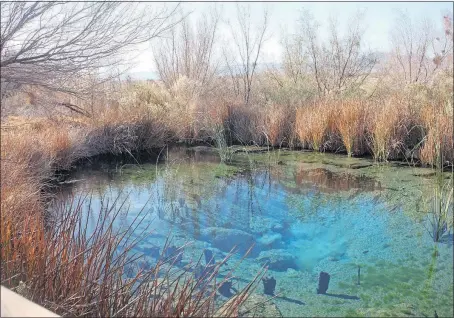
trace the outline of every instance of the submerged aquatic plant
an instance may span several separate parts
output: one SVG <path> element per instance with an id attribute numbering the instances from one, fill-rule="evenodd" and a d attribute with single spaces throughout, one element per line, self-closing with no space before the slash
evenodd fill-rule
<path id="1" fill-rule="evenodd" d="M 453 225 L 453 204 L 452 200 L 453 194 L 453 179 L 444 180 L 443 171 L 443 155 L 440 149 L 437 148 L 436 182 L 434 189 L 434 194 L 432 198 L 432 210 L 429 216 L 429 233 L 435 242 L 440 242 L 449 234 Z"/>
<path id="2" fill-rule="evenodd" d="M 223 125 L 215 125 L 213 137 L 215 142 L 215 144 L 221 160 L 221 162 L 231 162 L 233 155 L 233 150 L 228 146 L 225 131 Z"/>
<path id="3" fill-rule="evenodd" d="M 433 203 L 433 207 L 431 212 L 429 215 L 429 226 L 428 230 L 434 242 L 439 242 L 443 240 L 447 235 L 449 235 L 452 228 L 452 216 L 453 205 L 452 201 L 453 193 L 452 180 L 451 180 L 441 185 L 438 183 L 434 190 Z"/>

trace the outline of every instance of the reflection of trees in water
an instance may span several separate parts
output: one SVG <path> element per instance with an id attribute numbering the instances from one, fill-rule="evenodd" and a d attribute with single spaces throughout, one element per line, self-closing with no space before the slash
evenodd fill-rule
<path id="1" fill-rule="evenodd" d="M 356 200 L 352 200 L 352 198 L 340 192 L 332 193 L 327 194 L 315 188 L 303 190 L 299 193 L 288 193 L 286 197 L 286 202 L 293 217 L 302 220 L 314 216 L 323 211 L 329 211 L 331 215 L 336 215 L 337 212 L 341 213 L 345 212 L 344 208 L 351 212 L 355 210 L 359 210 L 360 206 Z"/>
<path id="2" fill-rule="evenodd" d="M 168 163 L 174 164 L 176 163 L 193 165 L 199 163 L 211 163 L 218 164 L 220 163 L 220 159 L 217 151 L 209 151 L 209 149 L 203 149 L 206 147 L 202 147 L 202 150 L 197 150 L 197 148 L 177 147 L 173 147 L 169 152 L 165 154 L 167 164 Z"/>
<path id="3" fill-rule="evenodd" d="M 303 168 L 298 168 L 294 173 L 296 185 L 300 187 L 309 187 L 313 186 L 317 187 L 320 191 L 329 193 L 341 191 L 348 191 L 352 189 L 358 189 L 359 192 L 373 191 L 382 189 L 380 182 L 364 176 L 358 176 L 345 172 L 339 173 L 335 173 L 327 169 L 321 168 L 312 169 L 308 170 Z"/>
<path id="4" fill-rule="evenodd" d="M 302 163 L 295 166 L 280 165 L 276 164 L 265 167 L 247 170 L 232 177 L 217 177 L 216 170 L 219 166 L 219 159 L 216 154 L 196 152 L 186 149 L 172 149 L 167 155 L 166 162 L 155 165 L 149 164 L 138 167 L 125 167 L 122 174 L 113 175 L 107 171 L 99 172 L 86 171 L 76 178 L 85 178 L 84 182 L 67 188 L 67 195 L 78 193 L 84 188 L 96 191 L 95 193 L 100 196 L 112 187 L 119 191 L 130 187 L 135 197 L 150 194 L 150 204 L 157 207 L 158 216 L 173 222 L 184 223 L 191 223 L 197 232 L 203 213 L 207 226 L 220 226 L 220 224 L 239 224 L 248 230 L 253 217 L 265 213 L 270 208 L 266 206 L 268 201 L 273 199 L 273 195 L 280 196 L 283 192 L 289 198 L 289 203 L 299 210 L 306 209 L 316 210 L 328 204 L 336 204 L 336 202 L 327 203 L 326 200 L 335 200 L 333 196 L 326 197 L 317 192 L 335 194 L 339 192 L 354 189 L 351 198 L 361 192 L 381 189 L 381 184 L 373 179 L 346 173 L 337 173 L 321 168 L 310 169 L 313 165 Z M 291 195 L 303 195 L 310 192 L 312 196 L 310 202 L 304 206 L 293 201 Z M 184 200 L 184 204 L 180 205 L 180 200 Z"/>
<path id="5" fill-rule="evenodd" d="M 191 229 L 197 238 L 200 234 L 200 230 L 203 215 L 208 226 L 218 226 L 217 221 L 221 206 L 216 198 L 225 196 L 225 192 L 232 181 L 228 178 L 216 178 L 215 171 L 217 164 L 205 163 L 180 163 L 167 167 L 165 172 L 160 177 L 160 188 L 161 192 L 158 196 L 158 202 L 159 206 L 166 206 L 165 214 L 161 217 L 174 223 L 179 223 L 181 228 Z"/>
<path id="6" fill-rule="evenodd" d="M 262 169 L 258 170 L 249 170 L 236 177 L 232 189 L 235 189 L 231 198 L 220 197 L 219 200 L 229 200 L 232 204 L 228 215 L 229 223 L 231 224 L 235 224 L 235 228 L 250 231 L 252 223 L 255 217 L 260 216 L 267 212 L 267 204 L 272 195 L 272 180 L 268 169 Z"/>
<path id="7" fill-rule="evenodd" d="M 153 206 L 158 218 L 164 219 L 174 223 L 180 223 L 187 227 L 192 227 L 196 233 L 200 231 L 203 216 L 207 226 L 220 226 L 220 222 L 227 223 L 226 219 L 235 224 L 241 224 L 249 228 L 251 216 L 263 210 L 263 198 L 257 197 L 256 188 L 263 189 L 267 183 L 271 188 L 271 176 L 267 171 L 268 180 L 264 177 L 257 178 L 258 173 L 254 171 L 232 177 L 227 176 L 230 171 L 226 169 L 227 177 L 217 177 L 216 170 L 219 165 L 219 159 L 217 154 L 196 152 L 185 149 L 172 149 L 167 155 L 166 161 L 157 165 L 147 164 L 139 166 L 129 165 L 115 168 L 112 164 L 97 165 L 90 168 L 83 168 L 72 175 L 70 179 L 82 179 L 80 183 L 71 184 L 61 188 L 58 201 L 68 201 L 71 197 L 85 193 L 90 193 L 99 200 L 102 197 L 113 197 L 120 194 L 126 201 L 126 206 L 134 205 L 133 199 L 143 200 L 144 194 L 149 200 L 149 205 Z M 239 209 L 227 207 L 225 200 L 230 200 L 231 193 L 226 193 L 228 188 L 235 189 L 233 197 Z M 126 198 L 129 189 L 132 193 L 131 198 Z M 245 198 L 245 192 L 249 195 Z"/>
<path id="8" fill-rule="evenodd" d="M 190 218 L 182 218 L 181 222 L 189 222 L 197 235 L 203 222 L 201 218 L 204 218 L 205 226 L 214 227 L 219 226 L 241 228 L 249 231 L 252 217 L 257 214 L 262 214 L 266 208 L 264 199 L 268 198 L 271 192 L 272 180 L 268 171 L 247 171 L 232 178 L 216 178 L 214 169 L 212 165 L 196 164 L 187 166 L 183 169 L 177 169 L 174 174 L 167 174 L 163 181 L 164 187 L 163 195 L 160 201 L 165 202 L 170 208 L 171 213 L 186 211 L 190 212 Z M 172 207 L 177 201 L 184 200 L 184 209 Z"/>

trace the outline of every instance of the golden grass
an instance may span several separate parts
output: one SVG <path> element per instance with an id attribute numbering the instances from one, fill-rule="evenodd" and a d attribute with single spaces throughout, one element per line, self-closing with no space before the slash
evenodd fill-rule
<path id="1" fill-rule="evenodd" d="M 127 268 L 135 266 L 142 256 L 128 253 L 139 240 L 129 237 L 137 224 L 143 221 L 143 215 L 139 216 L 125 231 L 119 232 L 113 228 L 113 223 L 120 213 L 123 202 L 117 201 L 99 211 L 95 211 L 97 219 L 95 228 L 88 231 L 86 225 L 86 220 L 89 216 L 82 213 L 81 208 L 85 199 L 74 200 L 70 206 L 57 208 L 47 230 L 38 210 L 34 210 L 35 215 L 26 213 L 16 214 L 2 212 L 2 283 L 9 287 L 21 286 L 21 293 L 30 299 L 61 315 L 78 316 L 168 316 L 211 316 L 215 310 L 214 299 L 217 290 L 222 282 L 216 283 L 214 277 L 228 257 L 216 266 L 211 276 L 196 280 L 186 269 L 171 273 L 167 270 L 172 261 L 161 259 L 151 270 L 138 270 L 132 278 L 126 279 L 122 277 Z M 136 237 L 144 237 L 146 229 L 141 233 L 135 233 Z M 231 310 L 242 303 L 236 303 Z M 246 292 L 253 286 L 249 285 Z"/>
<path id="2" fill-rule="evenodd" d="M 391 155 L 397 155 L 398 151 L 403 152 L 405 135 L 407 130 L 408 110 L 408 104 L 402 98 L 394 96 L 385 100 L 369 104 L 367 110 L 367 124 L 366 128 L 368 135 L 368 140 L 371 151 L 376 161 L 387 161 Z"/>
<path id="3" fill-rule="evenodd" d="M 424 107 L 421 112 L 422 123 L 427 132 L 420 153 L 421 161 L 425 164 L 435 166 L 440 164 L 444 165 L 445 160 L 451 162 L 454 160 L 453 131 L 453 116 L 452 105 L 442 101 L 438 101 Z M 437 159 L 442 160 L 442 162 L 437 162 Z M 440 154 L 443 158 L 437 158 Z"/>
<path id="4" fill-rule="evenodd" d="M 263 114 L 263 130 L 266 137 L 269 145 L 274 146 L 281 146 L 284 142 L 289 143 L 290 137 L 291 128 L 294 116 L 285 106 L 277 104 L 272 104 L 266 108 Z"/>
<path id="5" fill-rule="evenodd" d="M 353 155 L 355 147 L 364 135 L 365 113 L 365 103 L 360 100 L 348 100 L 339 102 L 336 105 L 336 109 L 334 119 L 334 124 L 340 135 L 349 157 Z"/>
<path id="6" fill-rule="evenodd" d="M 330 103 L 324 100 L 322 101 L 315 102 L 309 105 L 298 108 L 296 114 L 295 129 L 300 141 L 303 145 L 303 147 L 307 145 L 313 150 L 318 151 L 324 146 L 325 137 L 328 131 L 327 131 L 330 125 L 332 108 Z"/>

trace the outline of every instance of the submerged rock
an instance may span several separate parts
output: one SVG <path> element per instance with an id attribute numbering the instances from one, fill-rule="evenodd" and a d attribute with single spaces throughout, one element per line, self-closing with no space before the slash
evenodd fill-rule
<path id="1" fill-rule="evenodd" d="M 268 233 L 264 235 L 257 240 L 260 245 L 261 243 L 261 247 L 270 248 L 276 248 L 280 246 L 282 242 L 282 235 L 278 233 Z"/>
<path id="2" fill-rule="evenodd" d="M 259 255 L 257 259 L 262 265 L 267 264 L 270 270 L 279 271 L 286 271 L 290 268 L 294 269 L 298 269 L 297 262 L 297 257 L 293 255 L 289 252 L 285 250 L 281 249 L 273 249 L 275 250 L 262 251 Z"/>
<path id="3" fill-rule="evenodd" d="M 285 229 L 284 225 L 279 223 L 276 223 L 272 225 L 271 229 L 275 232 L 280 233 L 284 231 Z"/>
<path id="4" fill-rule="evenodd" d="M 145 246 L 147 247 L 143 247 L 143 249 L 142 249 L 144 253 L 145 254 L 151 257 L 158 259 L 160 256 L 160 248 L 157 246 Z"/>
<path id="5" fill-rule="evenodd" d="M 289 229 L 290 225 L 288 222 L 281 220 L 277 220 L 273 218 L 264 217 L 260 216 L 253 216 L 251 222 L 250 229 L 254 234 L 261 235 L 270 231 L 270 228 L 274 232 L 278 233 L 283 234 Z"/>
<path id="6" fill-rule="evenodd" d="M 211 242 L 212 245 L 219 249 L 223 251 L 228 252 L 237 245 L 240 251 L 245 251 L 249 249 L 254 243 L 254 237 L 250 234 L 241 230 L 216 227 L 209 227 L 201 230 L 201 238 L 207 241 Z"/>

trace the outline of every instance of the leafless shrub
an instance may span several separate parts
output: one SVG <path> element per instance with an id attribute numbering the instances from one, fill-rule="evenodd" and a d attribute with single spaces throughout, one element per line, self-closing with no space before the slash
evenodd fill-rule
<path id="1" fill-rule="evenodd" d="M 303 47 L 298 56 L 309 56 L 309 68 L 315 80 L 317 87 L 318 95 L 323 96 L 333 94 L 342 94 L 360 87 L 368 77 L 376 64 L 376 59 L 372 53 L 364 51 L 362 44 L 364 32 L 360 24 L 362 19 L 360 14 L 352 18 L 349 25 L 345 38 L 340 35 L 338 22 L 332 18 L 330 22 L 330 35 L 328 43 L 322 43 L 318 37 L 318 31 L 319 25 L 313 18 L 310 13 L 305 11 L 300 20 L 301 34 L 297 35 L 295 40 L 296 45 L 302 45 Z"/>
<path id="2" fill-rule="evenodd" d="M 433 26 L 428 20 L 423 20 L 417 24 L 408 16 L 401 12 L 396 20 L 391 36 L 393 47 L 391 62 L 394 68 L 390 75 L 396 77 L 396 81 L 400 87 L 403 84 L 407 85 L 416 83 L 431 84 L 438 73 L 445 66 L 449 67 L 446 63 L 452 53 L 453 46 L 452 35 L 450 32 L 450 23 L 452 28 L 452 23 L 445 15 L 444 22 L 444 31 L 443 35 L 438 35 Z"/>
<path id="3" fill-rule="evenodd" d="M 250 13 L 251 15 L 250 6 L 246 7 L 237 5 L 237 14 L 235 24 L 230 23 L 231 34 L 233 38 L 235 47 L 233 52 L 224 51 L 224 55 L 227 69 L 232 81 L 232 86 L 237 95 L 242 95 L 245 104 L 248 104 L 251 98 L 253 81 L 256 73 L 257 66 L 263 46 L 268 25 L 268 13 L 265 11 L 263 15 L 263 20 L 256 30 L 252 30 Z M 239 60 L 234 56 L 239 55 Z"/>
<path id="4" fill-rule="evenodd" d="M 184 18 L 182 22 L 168 31 L 169 35 L 161 39 L 160 43 L 156 47 L 154 54 L 154 60 L 161 80 L 165 83 L 166 87 L 171 88 L 181 77 L 185 77 L 200 84 L 193 88 L 199 92 L 211 88 L 217 69 L 217 64 L 214 60 L 214 55 L 219 18 L 219 13 L 213 10 L 210 16 L 204 15 L 198 22 L 195 29 L 191 23 L 190 16 Z"/>

